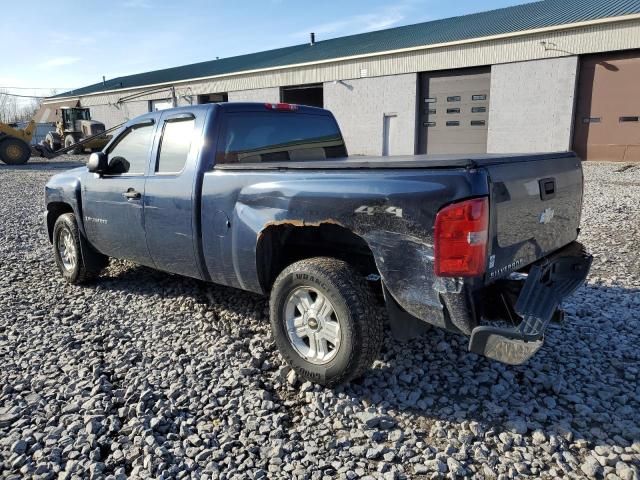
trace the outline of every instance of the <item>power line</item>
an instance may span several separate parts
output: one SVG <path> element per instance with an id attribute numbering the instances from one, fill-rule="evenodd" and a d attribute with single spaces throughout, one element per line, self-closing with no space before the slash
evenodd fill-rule
<path id="1" fill-rule="evenodd" d="M 39 99 L 48 98 L 48 96 L 38 96 L 24 95 L 14 94 L 10 93 L 0 92 L 0 96 L 5 95 L 3 96 L 8 96 L 13 97 L 22 98 Z"/>
<path id="2" fill-rule="evenodd" d="M 28 87 L 8 86 L 0 86 L 0 89 L 7 89 L 28 90 L 73 90 L 73 88 L 67 87 Z"/>

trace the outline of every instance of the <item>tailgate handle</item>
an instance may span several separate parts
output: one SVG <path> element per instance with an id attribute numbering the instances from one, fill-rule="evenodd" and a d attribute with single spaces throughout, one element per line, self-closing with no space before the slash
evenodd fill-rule
<path id="1" fill-rule="evenodd" d="M 539 184 L 540 196 L 543 201 L 546 200 L 551 199 L 555 197 L 556 190 L 555 179 L 553 178 L 544 178 L 539 180 Z"/>

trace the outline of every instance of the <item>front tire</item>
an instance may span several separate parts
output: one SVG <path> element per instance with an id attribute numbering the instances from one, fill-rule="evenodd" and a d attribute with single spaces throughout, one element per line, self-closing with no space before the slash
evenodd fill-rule
<path id="1" fill-rule="evenodd" d="M 9 165 L 21 165 L 26 163 L 29 159 L 31 155 L 31 148 L 27 143 L 17 138 L 10 137 L 0 141 L 0 160 Z"/>
<path id="2" fill-rule="evenodd" d="M 334 258 L 317 257 L 297 262 L 289 266 L 277 278 L 271 291 L 270 310 L 272 335 L 283 358 L 303 379 L 328 386 L 338 385 L 361 376 L 371 365 L 379 353 L 382 343 L 383 324 L 373 295 L 365 278 L 345 262 Z"/>
<path id="3" fill-rule="evenodd" d="M 76 140 L 74 136 L 70 134 L 66 136 L 64 140 L 64 144 L 65 148 L 71 147 L 72 145 L 76 143 Z M 69 153 L 74 154 L 80 154 L 84 151 L 82 147 L 77 147 L 70 150 Z"/>
<path id="4" fill-rule="evenodd" d="M 98 277 L 101 272 L 108 262 L 108 257 L 96 252 L 80 234 L 73 212 L 62 215 L 56 220 L 53 231 L 53 239 L 54 257 L 59 270 L 65 280 L 69 283 L 76 285 L 85 283 Z"/>

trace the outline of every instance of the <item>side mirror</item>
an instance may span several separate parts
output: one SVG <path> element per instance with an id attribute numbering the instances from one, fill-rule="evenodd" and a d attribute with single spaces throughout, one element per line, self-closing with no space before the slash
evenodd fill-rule
<path id="1" fill-rule="evenodd" d="M 90 155 L 87 165 L 89 172 L 96 173 L 100 174 L 106 172 L 108 168 L 108 158 L 106 153 L 102 152 L 95 152 Z"/>

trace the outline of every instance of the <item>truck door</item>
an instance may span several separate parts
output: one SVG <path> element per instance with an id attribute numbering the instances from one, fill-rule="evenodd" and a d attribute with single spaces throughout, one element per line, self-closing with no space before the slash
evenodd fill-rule
<path id="1" fill-rule="evenodd" d="M 85 229 L 89 240 L 98 250 L 107 255 L 131 260 L 137 263 L 149 266 L 154 266 L 146 244 L 144 224 L 144 201 L 146 174 L 156 126 L 153 118 L 146 118 L 126 129 L 110 147 L 107 153 L 109 157 L 109 172 L 102 175 L 88 173 L 83 184 L 83 213 Z"/>
<path id="2" fill-rule="evenodd" d="M 156 268 L 175 273 L 196 278 L 202 278 L 196 253 L 198 214 L 195 210 L 196 203 L 195 183 L 203 126 L 207 110 L 194 108 L 192 112 L 188 110 L 162 112 L 160 117 L 154 150 L 146 185 L 144 202 L 145 212 L 145 228 L 148 247 Z"/>

